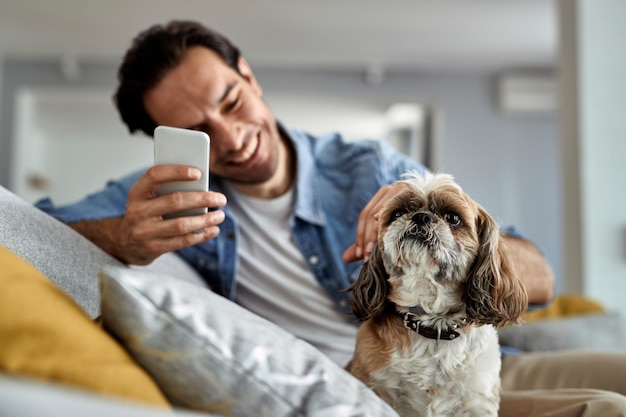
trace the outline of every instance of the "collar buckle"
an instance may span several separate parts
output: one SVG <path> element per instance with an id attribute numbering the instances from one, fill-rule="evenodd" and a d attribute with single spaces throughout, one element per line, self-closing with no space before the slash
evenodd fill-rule
<path id="1" fill-rule="evenodd" d="M 420 325 L 420 323 L 418 319 L 418 316 L 410 312 L 407 312 L 403 314 L 403 324 L 406 329 L 414 331 L 417 331 Z"/>
<path id="2" fill-rule="evenodd" d="M 402 314 L 403 324 L 406 329 L 413 331 L 427 338 L 437 340 L 453 340 L 459 337 L 461 334 L 454 330 L 460 328 L 459 324 L 455 324 L 451 329 L 445 330 L 438 328 L 423 326 L 419 320 L 417 315 L 411 312 L 406 312 Z M 464 319 L 463 324 L 466 323 Z"/>

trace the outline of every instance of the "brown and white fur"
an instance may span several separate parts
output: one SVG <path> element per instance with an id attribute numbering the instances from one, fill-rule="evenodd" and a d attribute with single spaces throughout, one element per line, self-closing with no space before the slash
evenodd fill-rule
<path id="1" fill-rule="evenodd" d="M 387 201 L 380 213 L 378 241 L 369 260 L 362 268 L 359 277 L 351 287 L 353 314 L 363 322 L 358 332 L 354 356 L 346 369 L 371 388 L 403 417 L 420 416 L 488 417 L 498 415 L 500 381 L 499 374 L 501 362 L 496 327 L 518 322 L 527 307 L 527 294 L 511 263 L 496 223 L 486 211 L 463 192 L 450 175 L 409 173 L 404 181 L 408 186 L 399 194 Z M 403 316 L 410 308 L 413 313 L 406 328 Z"/>

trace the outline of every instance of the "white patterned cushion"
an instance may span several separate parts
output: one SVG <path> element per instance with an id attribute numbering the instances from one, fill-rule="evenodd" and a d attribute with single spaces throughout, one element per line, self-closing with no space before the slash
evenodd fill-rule
<path id="1" fill-rule="evenodd" d="M 344 417 L 353 416 L 398 416 L 395 412 L 363 384 L 312 346 L 280 328 L 207 289 L 162 274 L 107 266 L 101 271 L 102 317 L 105 328 L 117 337 L 157 383 L 173 405 L 198 410 L 217 412 L 225 415 L 259 417 L 304 416 Z"/>

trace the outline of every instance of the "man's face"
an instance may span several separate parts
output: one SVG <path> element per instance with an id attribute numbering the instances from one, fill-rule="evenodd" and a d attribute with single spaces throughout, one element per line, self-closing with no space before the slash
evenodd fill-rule
<path id="1" fill-rule="evenodd" d="M 262 92 L 245 60 L 240 60 L 240 74 L 230 67 L 212 50 L 202 47 L 192 47 L 185 54 L 180 64 L 172 70 L 154 87 L 144 94 L 143 101 L 147 112 L 157 124 L 205 131 L 210 137 L 210 171 L 216 175 L 234 182 L 245 184 L 260 184 L 270 179 L 277 170 L 280 138 L 273 116 L 261 98 Z"/>

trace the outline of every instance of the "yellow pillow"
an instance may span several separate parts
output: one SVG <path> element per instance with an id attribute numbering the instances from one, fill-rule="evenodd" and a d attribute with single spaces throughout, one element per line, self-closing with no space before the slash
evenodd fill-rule
<path id="1" fill-rule="evenodd" d="M 91 321 L 87 314 L 67 295 L 27 262 L 0 245 L 0 371 L 8 373 L 62 383 L 108 395 L 130 399 L 158 406 L 170 407 L 168 403 L 156 384 L 148 375 L 111 336 Z"/>
<path id="2" fill-rule="evenodd" d="M 524 322 L 530 322 L 545 319 L 554 319 L 589 314 L 596 314 L 605 313 L 606 311 L 603 305 L 593 300 L 577 294 L 561 294 L 556 296 L 554 300 L 546 308 L 529 311 L 524 317 Z"/>

